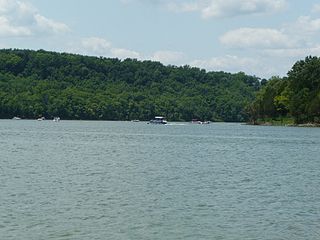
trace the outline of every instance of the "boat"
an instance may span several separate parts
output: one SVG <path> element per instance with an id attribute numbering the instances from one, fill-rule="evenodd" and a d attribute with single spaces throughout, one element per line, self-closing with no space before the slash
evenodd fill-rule
<path id="1" fill-rule="evenodd" d="M 140 120 L 136 119 L 132 120 L 130 121 L 132 122 L 140 122 Z"/>
<path id="2" fill-rule="evenodd" d="M 196 124 L 210 124 L 210 121 L 200 121 L 196 119 L 192 119 L 191 123 Z"/>
<path id="3" fill-rule="evenodd" d="M 196 119 L 192 119 L 191 123 L 196 124 L 201 124 L 202 122 Z"/>
<path id="4" fill-rule="evenodd" d="M 60 117 L 54 117 L 53 120 L 55 122 L 59 122 L 60 121 Z"/>
<path id="5" fill-rule="evenodd" d="M 156 116 L 156 117 L 148 122 L 151 124 L 167 124 L 167 122 L 165 118 L 161 116 Z"/>
<path id="6" fill-rule="evenodd" d="M 45 117 L 41 117 L 37 119 L 37 121 L 41 121 L 45 120 Z"/>
<path id="7" fill-rule="evenodd" d="M 21 118 L 19 117 L 14 117 L 11 119 L 16 120 L 21 120 Z"/>

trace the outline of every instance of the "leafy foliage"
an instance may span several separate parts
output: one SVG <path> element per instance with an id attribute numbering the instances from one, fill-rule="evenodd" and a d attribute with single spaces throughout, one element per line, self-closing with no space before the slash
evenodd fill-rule
<path id="1" fill-rule="evenodd" d="M 246 109 L 251 109 L 250 115 L 253 122 L 259 117 L 263 119 L 268 118 L 286 117 L 289 116 L 293 117 L 295 123 L 305 123 L 309 122 L 318 123 L 320 122 L 320 58 L 316 57 L 308 57 L 303 60 L 297 62 L 288 73 L 288 77 L 284 78 L 275 77 L 268 81 L 257 94 L 255 101 Z"/>
<path id="2" fill-rule="evenodd" d="M 11 118 L 16 115 L 25 118 L 36 118 L 42 116 L 49 118 L 59 116 L 64 119 L 121 120 L 128 120 L 133 119 L 148 120 L 156 115 L 163 115 L 172 121 L 188 121 L 194 118 L 215 121 L 246 121 L 247 115 L 243 110 L 245 105 L 254 99 L 254 94 L 260 87 L 259 78 L 241 73 L 233 74 L 222 72 L 211 72 L 188 66 L 179 67 L 173 66 L 165 66 L 158 62 L 146 61 L 139 61 L 135 59 L 127 59 L 122 61 L 118 59 L 92 57 L 63 53 L 49 52 L 42 50 L 37 51 L 12 49 L 0 50 L 0 118 Z"/>

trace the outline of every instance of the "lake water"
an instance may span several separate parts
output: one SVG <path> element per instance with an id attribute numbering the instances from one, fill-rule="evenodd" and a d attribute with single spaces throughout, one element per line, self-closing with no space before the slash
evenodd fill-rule
<path id="1" fill-rule="evenodd" d="M 0 240 L 53 239 L 61 240 L 104 239 L 124 240 L 165 239 L 197 240 L 202 239 L 233 240 L 298 239 L 320 240 L 320 128 L 263 127 L 249 126 L 238 124 L 215 123 L 207 125 L 182 124 L 150 125 L 143 122 L 136 123 L 128 122 L 50 121 L 0 120 Z"/>

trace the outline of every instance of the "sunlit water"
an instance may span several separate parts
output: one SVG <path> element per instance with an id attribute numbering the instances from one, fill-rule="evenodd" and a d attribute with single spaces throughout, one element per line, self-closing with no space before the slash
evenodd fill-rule
<path id="1" fill-rule="evenodd" d="M 303 239 L 320 240 L 320 128 L 259 127 L 236 124 L 215 123 L 207 125 L 182 124 L 160 125 L 150 125 L 143 122 L 136 123 L 126 122 L 48 121 L 0 120 L 0 240 L 69 239 L 121 239 L 184 239 L 256 240 L 263 239 Z"/>

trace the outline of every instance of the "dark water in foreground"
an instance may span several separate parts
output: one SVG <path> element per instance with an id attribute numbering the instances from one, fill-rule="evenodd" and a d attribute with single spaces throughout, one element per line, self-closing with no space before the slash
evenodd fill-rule
<path id="1" fill-rule="evenodd" d="M 0 120 L 0 240 L 45 239 L 124 239 L 214 239 L 227 240 L 250 239 L 254 240 L 265 239 L 320 239 L 320 129 L 246 126 L 239 124 L 216 123 L 208 125 L 176 124 L 164 126 L 149 125 L 145 123 L 65 121 L 57 123 L 50 121 L 26 121 Z"/>

